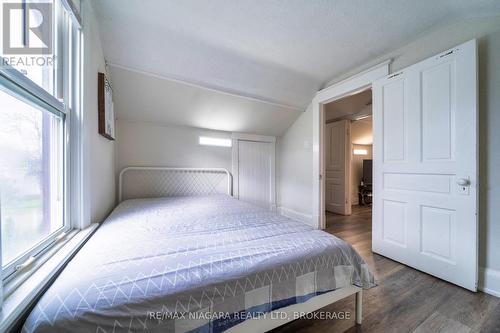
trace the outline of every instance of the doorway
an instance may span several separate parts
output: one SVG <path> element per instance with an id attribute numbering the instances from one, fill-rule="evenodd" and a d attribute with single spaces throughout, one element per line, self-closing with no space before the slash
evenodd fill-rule
<path id="1" fill-rule="evenodd" d="M 372 193 L 372 147 L 373 141 L 372 118 L 372 92 L 370 88 L 334 101 L 324 105 L 324 131 L 323 160 L 325 173 L 324 200 L 325 213 L 328 220 L 328 214 L 349 215 L 360 206 L 371 211 Z"/>
<path id="2" fill-rule="evenodd" d="M 325 173 L 323 161 L 324 109 L 327 104 L 371 87 L 373 100 L 374 158 L 373 170 L 374 180 L 373 188 L 374 194 L 372 220 L 372 251 L 473 291 L 477 291 L 478 255 L 477 218 L 478 188 L 477 65 L 477 40 L 472 40 L 391 74 L 379 75 L 385 66 L 374 68 L 319 92 L 313 102 L 313 137 L 318 143 L 318 153 L 313 152 L 313 190 L 318 202 L 313 208 L 320 228 L 326 228 L 326 218 L 324 202 Z"/>

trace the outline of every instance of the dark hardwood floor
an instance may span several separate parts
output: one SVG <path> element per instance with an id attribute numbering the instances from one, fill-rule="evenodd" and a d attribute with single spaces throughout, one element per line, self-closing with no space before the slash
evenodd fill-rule
<path id="1" fill-rule="evenodd" d="M 338 320 L 300 319 L 274 330 L 273 332 L 378 332 L 413 333 L 448 332 L 452 333 L 473 332 L 500 332 L 500 299 L 483 293 L 474 293 L 451 284 L 371 252 L 371 208 L 355 206 L 351 216 L 327 214 L 327 227 L 326 231 L 350 243 L 367 262 L 375 276 L 378 286 L 363 292 L 363 324 L 357 327 L 354 322 L 354 295 L 320 310 L 331 312 L 347 311 L 351 313 L 351 319 Z"/>

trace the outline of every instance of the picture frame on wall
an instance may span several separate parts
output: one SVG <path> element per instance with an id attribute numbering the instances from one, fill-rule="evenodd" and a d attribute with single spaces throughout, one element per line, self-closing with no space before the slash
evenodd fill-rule
<path id="1" fill-rule="evenodd" d="M 98 133 L 110 140 L 115 140 L 115 123 L 114 106 L 112 96 L 112 89 L 110 83 L 108 79 L 104 73 L 99 72 L 98 75 Z"/>

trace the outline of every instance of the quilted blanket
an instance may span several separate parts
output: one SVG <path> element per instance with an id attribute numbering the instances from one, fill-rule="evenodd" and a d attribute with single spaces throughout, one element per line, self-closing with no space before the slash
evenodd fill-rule
<path id="1" fill-rule="evenodd" d="M 307 225 L 225 195 L 181 197 L 129 200 L 121 203 L 70 262 L 42 297 L 24 324 L 23 332 L 125 332 L 150 331 L 173 332 L 221 332 L 247 319 L 293 304 L 304 302 L 317 295 L 350 285 L 368 288 L 374 286 L 374 278 L 361 258 L 349 244 L 331 235 Z"/>

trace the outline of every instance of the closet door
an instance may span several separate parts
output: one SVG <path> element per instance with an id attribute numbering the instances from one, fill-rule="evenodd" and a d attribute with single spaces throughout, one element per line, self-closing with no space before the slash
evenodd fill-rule
<path id="1" fill-rule="evenodd" d="M 271 166 L 271 143 L 267 142 L 262 142 L 239 140 L 238 143 L 238 198 L 243 201 L 249 202 L 270 209 L 273 201 L 271 195 L 271 177 L 272 173 Z"/>

